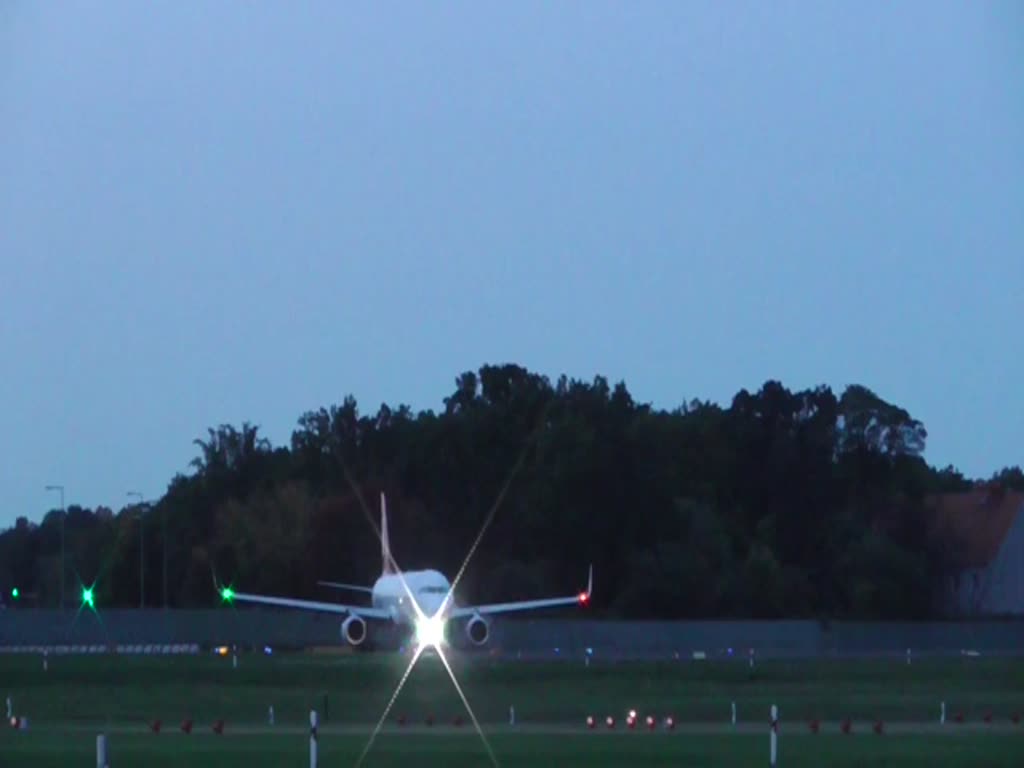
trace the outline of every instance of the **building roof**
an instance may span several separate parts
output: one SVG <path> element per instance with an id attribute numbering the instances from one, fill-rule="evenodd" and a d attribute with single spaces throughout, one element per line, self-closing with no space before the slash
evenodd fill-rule
<path id="1" fill-rule="evenodd" d="M 961 541 L 963 548 L 958 559 L 965 568 L 983 568 L 993 561 L 1016 518 L 1024 507 L 1024 493 L 985 483 L 967 492 L 933 496 L 928 501 L 935 514 L 935 521 L 940 526 L 952 531 Z"/>

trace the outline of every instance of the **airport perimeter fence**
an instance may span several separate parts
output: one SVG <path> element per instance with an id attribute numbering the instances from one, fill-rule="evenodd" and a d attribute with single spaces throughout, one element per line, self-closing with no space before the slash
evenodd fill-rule
<path id="1" fill-rule="evenodd" d="M 748 658 L 752 648 L 757 658 L 801 658 L 903 655 L 909 648 L 915 656 L 979 653 L 985 655 L 1024 655 L 1024 620 L 902 623 L 884 622 L 746 621 L 606 621 L 532 618 L 494 620 L 489 641 L 479 652 L 521 659 L 591 658 L 606 660 L 694 658 Z M 43 647 L 55 652 L 181 652 L 182 647 L 205 650 L 224 645 L 246 649 L 270 647 L 278 651 L 343 646 L 338 615 L 235 607 L 216 610 L 113 610 L 102 611 L 0 610 L 0 652 L 39 652 Z M 372 626 L 369 639 L 379 649 L 397 649 L 403 637 L 392 628 Z M 466 647 L 460 626 L 452 629 L 455 644 Z"/>

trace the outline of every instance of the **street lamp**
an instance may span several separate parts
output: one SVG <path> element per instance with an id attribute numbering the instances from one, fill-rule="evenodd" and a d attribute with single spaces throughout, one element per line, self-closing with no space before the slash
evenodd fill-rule
<path id="1" fill-rule="evenodd" d="M 165 611 L 168 607 L 167 590 L 167 567 L 168 563 L 167 558 L 167 530 L 166 526 L 167 520 L 167 505 L 164 503 L 161 515 L 162 539 L 162 581 L 163 603 Z"/>
<path id="2" fill-rule="evenodd" d="M 63 485 L 58 485 L 54 484 L 45 486 L 45 490 L 50 491 L 59 491 L 60 495 L 61 517 L 60 529 L 61 547 L 61 572 L 60 595 L 60 608 L 63 612 L 65 604 L 65 518 L 64 489 Z"/>
<path id="3" fill-rule="evenodd" d="M 144 547 L 143 524 L 143 507 L 144 503 L 142 494 L 138 492 L 130 491 L 126 493 L 130 497 L 137 497 L 139 501 L 140 542 L 140 609 L 144 608 Z"/>

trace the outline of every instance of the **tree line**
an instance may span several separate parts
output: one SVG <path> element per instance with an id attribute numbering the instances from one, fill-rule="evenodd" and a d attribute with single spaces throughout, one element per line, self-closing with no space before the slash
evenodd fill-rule
<path id="1" fill-rule="evenodd" d="M 583 586 L 588 563 L 596 567 L 592 611 L 599 616 L 631 618 L 928 618 L 944 614 L 944 586 L 957 568 L 961 544 L 927 512 L 930 495 L 969 490 L 974 483 L 952 467 L 933 468 L 923 458 L 927 435 L 923 423 L 862 385 L 837 393 L 825 386 L 794 392 L 775 380 L 736 394 L 728 407 L 695 400 L 668 411 L 635 402 L 624 383 L 547 378 L 510 363 L 462 373 L 439 412 L 381 405 L 375 414 L 361 413 L 354 398 L 301 415 L 288 446 L 273 446 L 251 423 L 218 426 L 196 441 L 197 457 L 154 504 L 119 509 L 69 507 L 64 518 L 68 602 L 73 602 L 81 585 L 92 587 L 97 608 L 139 606 L 142 577 L 146 606 L 208 607 L 217 603 L 212 574 L 238 590 L 335 600 L 315 584 L 318 579 L 370 584 L 380 573 L 379 494 L 386 491 L 392 549 L 401 568 L 437 567 L 453 578 L 484 525 L 488 523 L 459 586 L 459 599 L 481 602 L 573 593 Z M 0 587 L 9 606 L 56 607 L 60 592 L 61 513 L 54 509 L 37 525 L 22 517 L 0 536 Z M 1015 466 L 993 476 L 1005 485 L 1024 489 L 1024 474 Z"/>

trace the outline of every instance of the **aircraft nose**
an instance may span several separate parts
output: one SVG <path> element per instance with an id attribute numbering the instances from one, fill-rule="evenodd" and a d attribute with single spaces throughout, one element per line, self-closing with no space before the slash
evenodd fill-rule
<path id="1" fill-rule="evenodd" d="M 425 599 L 422 607 L 424 614 L 429 617 L 435 616 L 441 607 L 442 599 L 433 595 Z"/>

